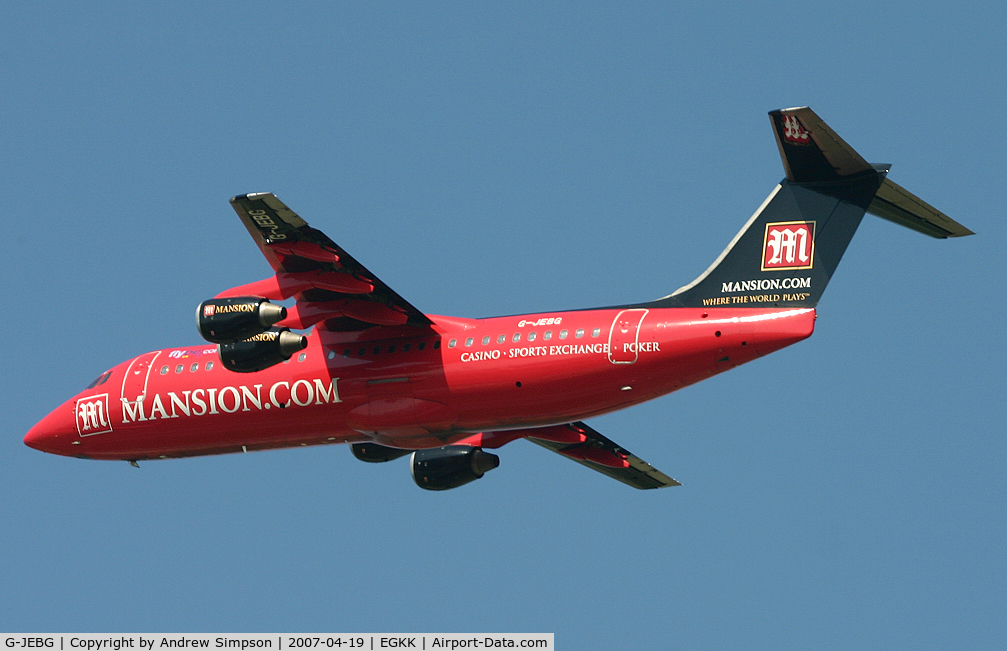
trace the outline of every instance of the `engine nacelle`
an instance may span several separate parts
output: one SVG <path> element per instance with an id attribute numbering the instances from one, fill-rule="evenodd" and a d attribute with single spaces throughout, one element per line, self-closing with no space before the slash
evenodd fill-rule
<path id="1" fill-rule="evenodd" d="M 272 325 L 286 318 L 286 310 L 283 306 L 272 304 L 266 299 L 255 297 L 233 297 L 206 300 L 198 306 L 196 314 L 197 327 L 202 337 L 211 342 L 221 344 L 229 344 L 247 339 L 264 332 Z"/>
<path id="2" fill-rule="evenodd" d="M 249 373 L 259 371 L 287 360 L 295 353 L 307 347 L 307 337 L 292 332 L 286 328 L 271 328 L 242 341 L 218 345 L 219 358 L 226 369 L 236 372 Z"/>
<path id="3" fill-rule="evenodd" d="M 409 454 L 411 450 L 406 450 L 384 446 L 371 442 L 365 443 L 356 443 L 351 445 L 351 449 L 354 456 L 360 460 L 371 463 L 380 463 L 390 461 Z"/>
<path id="4" fill-rule="evenodd" d="M 488 471 L 499 466 L 499 457 L 484 451 L 480 448 L 468 446 L 447 446 L 439 448 L 419 450 L 413 453 L 410 462 L 412 477 L 419 487 L 429 490 L 446 490 L 455 488 L 480 478 Z"/>

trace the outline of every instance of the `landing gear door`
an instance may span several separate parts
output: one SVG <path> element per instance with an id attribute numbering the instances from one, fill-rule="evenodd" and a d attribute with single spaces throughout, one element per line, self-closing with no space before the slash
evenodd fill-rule
<path id="1" fill-rule="evenodd" d="M 629 309 L 619 312 L 613 321 L 609 339 L 609 361 L 614 364 L 631 364 L 636 362 L 638 357 L 638 342 L 640 326 L 649 309 Z"/>

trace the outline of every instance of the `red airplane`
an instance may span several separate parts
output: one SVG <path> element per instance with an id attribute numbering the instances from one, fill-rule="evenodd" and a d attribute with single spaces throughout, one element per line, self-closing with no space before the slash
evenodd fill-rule
<path id="1" fill-rule="evenodd" d="M 499 464 L 499 457 L 487 452 L 519 438 L 529 440 L 639 489 L 679 484 L 584 423 L 585 419 L 656 398 L 807 338 L 813 333 L 817 303 L 866 211 L 936 238 L 970 235 L 970 231 L 886 178 L 889 165 L 870 165 L 807 107 L 770 112 L 786 175 L 712 265 L 697 279 L 666 297 L 649 302 L 594 309 L 477 319 L 424 315 L 321 232 L 311 227 L 270 192 L 237 196 L 230 202 L 275 272 L 269 278 L 225 291 L 199 305 L 195 316 L 200 334 L 212 344 L 152 351 L 114 366 L 35 425 L 23 439 L 27 445 L 46 452 L 80 458 L 137 461 L 347 442 L 362 461 L 385 462 L 411 453 L 411 475 L 422 489 L 445 490 L 471 482 Z M 273 303 L 294 297 L 290 308 Z"/>

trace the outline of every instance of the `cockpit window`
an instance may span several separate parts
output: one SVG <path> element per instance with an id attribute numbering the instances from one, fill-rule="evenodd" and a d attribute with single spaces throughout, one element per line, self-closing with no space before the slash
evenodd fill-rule
<path id="1" fill-rule="evenodd" d="M 109 378 L 112 372 L 111 370 L 105 372 L 99 376 L 94 381 L 87 385 L 85 389 L 91 389 L 95 387 L 105 383 Z"/>

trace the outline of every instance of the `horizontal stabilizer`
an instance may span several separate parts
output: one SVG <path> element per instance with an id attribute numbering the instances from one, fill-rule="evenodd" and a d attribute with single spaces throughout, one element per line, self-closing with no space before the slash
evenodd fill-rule
<path id="1" fill-rule="evenodd" d="M 972 231 L 947 216 L 943 213 L 897 184 L 886 178 L 874 198 L 868 209 L 869 213 L 936 238 L 958 237 L 974 234 Z"/>

